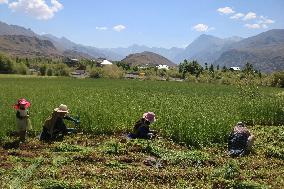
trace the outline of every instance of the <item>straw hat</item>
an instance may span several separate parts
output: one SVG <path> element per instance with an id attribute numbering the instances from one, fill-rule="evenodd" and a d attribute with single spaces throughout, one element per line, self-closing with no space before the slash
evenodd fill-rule
<path id="1" fill-rule="evenodd" d="M 246 125 L 242 122 L 238 122 L 237 125 L 237 126 L 244 127 Z"/>
<path id="2" fill-rule="evenodd" d="M 152 112 L 147 112 L 143 114 L 143 118 L 151 123 L 155 122 L 156 121 L 155 114 Z"/>
<path id="3" fill-rule="evenodd" d="M 66 105 L 62 104 L 59 106 L 59 107 L 54 109 L 55 113 L 56 112 L 62 113 L 60 112 L 64 113 L 68 113 L 69 111 Z"/>

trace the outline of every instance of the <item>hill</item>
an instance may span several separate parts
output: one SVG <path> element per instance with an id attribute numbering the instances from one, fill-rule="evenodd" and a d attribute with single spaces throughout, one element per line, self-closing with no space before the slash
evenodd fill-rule
<path id="1" fill-rule="evenodd" d="M 34 56 L 55 57 L 62 56 L 62 55 L 56 48 L 53 44 L 53 43 L 47 40 L 42 40 L 36 37 L 31 37 L 20 35 L 3 35 L 1 36 L 0 37 L 0 52 L 3 52 L 12 55 L 17 56 L 36 57 Z"/>
<path id="2" fill-rule="evenodd" d="M 0 35 L 20 35 L 32 37 L 39 36 L 30 29 L 27 29 L 23 27 L 15 25 L 9 25 L 5 23 L 0 21 Z"/>
<path id="3" fill-rule="evenodd" d="M 172 67 L 177 65 L 175 64 L 166 58 L 162 56 L 155 53 L 144 51 L 146 52 L 131 54 L 129 55 L 124 59 L 121 61 L 127 63 L 133 66 L 144 65 L 151 65 L 153 66 L 162 64 L 163 65 L 167 65 Z"/>
<path id="4" fill-rule="evenodd" d="M 226 47 L 242 39 L 242 38 L 238 37 L 234 37 L 225 39 L 223 39 L 210 35 L 206 35 L 204 34 L 200 36 L 190 44 L 180 53 L 175 57 L 175 62 L 180 62 L 184 60 L 184 59 L 191 60 L 196 60 L 200 63 L 203 64 L 206 62 L 210 64 L 212 63 L 219 57 Z"/>
<path id="5" fill-rule="evenodd" d="M 284 70 L 284 29 L 274 29 L 260 34 L 252 37 L 247 38 L 228 47 L 227 48 L 214 63 L 215 65 L 219 64 L 221 66 L 228 66 L 226 67 L 234 66 L 238 66 L 243 67 L 247 61 L 248 62 L 252 63 L 255 68 L 262 71 L 267 72 L 271 72 L 275 71 Z"/>

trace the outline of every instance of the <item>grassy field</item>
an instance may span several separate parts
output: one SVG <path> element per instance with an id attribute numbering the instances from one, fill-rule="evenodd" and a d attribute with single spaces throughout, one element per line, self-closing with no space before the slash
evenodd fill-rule
<path id="1" fill-rule="evenodd" d="M 110 134 L 130 131 L 133 125 L 142 115 L 145 111 L 152 111 L 156 113 L 157 117 L 157 121 L 152 127 L 158 130 L 162 136 L 170 138 L 177 142 L 183 143 L 189 146 L 199 147 L 213 143 L 221 143 L 225 141 L 228 133 L 234 124 L 239 121 L 245 121 L 252 125 L 282 125 L 284 122 L 284 94 L 283 89 L 271 88 L 244 87 L 204 84 L 198 84 L 183 82 L 164 82 L 124 80 L 102 80 L 62 78 L 36 77 L 25 77 L 5 76 L 0 76 L 0 87 L 1 95 L 0 100 L 1 130 L 0 137 L 5 136 L 8 131 L 14 129 L 16 124 L 15 111 L 12 107 L 18 98 L 24 97 L 31 102 L 30 113 L 31 121 L 35 131 L 40 132 L 44 121 L 51 113 L 53 109 L 62 103 L 68 105 L 73 115 L 80 117 L 81 121 L 80 127 L 84 132 L 96 134 Z"/>
<path id="2" fill-rule="evenodd" d="M 284 90 L 279 88 L 258 88 L 254 86 L 233 86 L 189 83 L 185 82 L 169 82 L 125 80 L 102 80 L 43 77 L 27 77 L 0 75 L 0 115 L 1 120 L 0 175 L 0 188 L 67 188 L 71 189 L 90 188 L 218 188 L 284 188 L 284 131 L 283 127 L 284 119 Z M 81 120 L 79 128 L 82 132 L 76 135 L 66 137 L 64 140 L 51 143 L 41 143 L 36 137 L 40 132 L 43 123 L 55 107 L 62 103 L 68 105 L 72 115 L 79 116 Z M 240 120 L 250 123 L 250 129 L 256 137 L 256 142 L 252 154 L 247 156 L 233 159 L 226 154 L 226 138 L 233 125 Z M 15 138 L 7 134 L 15 129 L 15 111 L 12 106 L 21 96 L 31 101 L 30 116 L 34 130 L 28 138 L 28 142 L 21 144 L 15 143 Z M 137 140 L 126 140 L 124 134 L 131 131 L 133 124 L 147 111 L 154 111 L 158 118 L 152 127 L 159 131 L 159 138 L 153 141 Z"/>

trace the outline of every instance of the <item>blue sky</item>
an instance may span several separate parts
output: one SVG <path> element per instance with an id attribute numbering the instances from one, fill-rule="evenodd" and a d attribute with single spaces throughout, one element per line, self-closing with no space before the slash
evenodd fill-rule
<path id="1" fill-rule="evenodd" d="M 184 47 L 190 43 L 201 34 L 208 34 L 224 38 L 234 36 L 248 37 L 275 28 L 280 29 L 284 29 L 284 18 L 283 14 L 284 6 L 284 0 L 189 0 L 80 0 L 0 0 L 0 20 L 9 24 L 14 24 L 30 28 L 38 34 L 49 33 L 59 37 L 64 36 L 77 43 L 99 47 L 124 47 L 136 44 L 159 47 Z"/>

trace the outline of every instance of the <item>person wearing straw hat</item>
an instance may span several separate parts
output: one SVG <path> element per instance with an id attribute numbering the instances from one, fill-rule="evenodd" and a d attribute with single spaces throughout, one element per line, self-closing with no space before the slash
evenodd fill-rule
<path id="1" fill-rule="evenodd" d="M 248 153 L 251 149 L 255 139 L 254 135 L 252 135 L 243 122 L 238 122 L 237 124 L 232 131 L 228 139 L 228 145 L 229 155 L 233 157 L 242 156 Z"/>
<path id="2" fill-rule="evenodd" d="M 150 130 L 150 124 L 155 122 L 156 121 L 155 114 L 152 112 L 147 112 L 145 113 L 144 113 L 141 119 L 136 122 L 133 129 L 133 133 L 129 134 L 129 138 L 137 138 L 146 139 L 150 139 L 154 138 L 154 137 L 156 133 L 154 130 Z"/>
<path id="3" fill-rule="evenodd" d="M 17 129 L 19 135 L 19 139 L 21 142 L 25 141 L 27 133 L 28 130 L 32 129 L 31 123 L 29 118 L 29 114 L 28 107 L 30 107 L 30 102 L 23 98 L 22 98 L 20 99 L 19 99 L 17 104 L 14 105 L 14 107 L 16 110 Z"/>
<path id="4" fill-rule="evenodd" d="M 50 140 L 62 139 L 65 135 L 72 133 L 76 130 L 73 128 L 67 128 L 67 127 L 64 122 L 64 120 L 68 120 L 73 121 L 76 125 L 80 123 L 80 121 L 79 120 L 74 118 L 69 115 L 69 111 L 66 105 L 62 104 L 59 107 L 55 108 L 52 114 L 44 123 L 42 132 L 40 136 L 40 140 L 45 140 L 43 141 Z"/>

